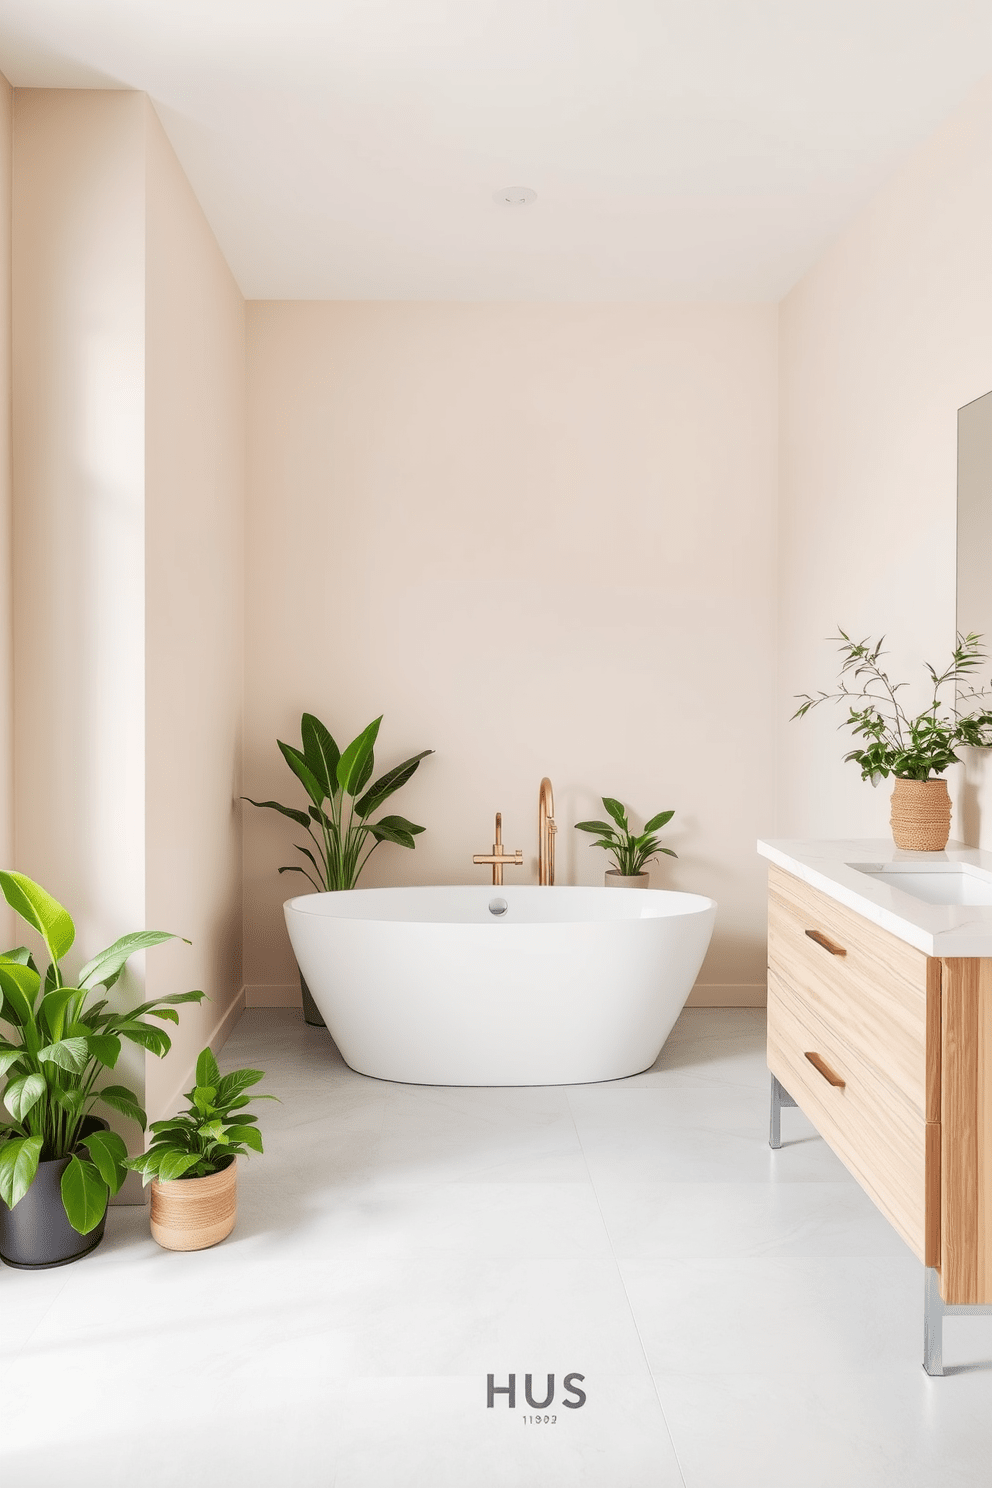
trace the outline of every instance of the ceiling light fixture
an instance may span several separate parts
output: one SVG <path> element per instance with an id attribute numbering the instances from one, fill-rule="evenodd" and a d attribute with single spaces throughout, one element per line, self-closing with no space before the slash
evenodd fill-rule
<path id="1" fill-rule="evenodd" d="M 537 194 L 533 189 L 526 187 L 506 187 L 494 193 L 493 199 L 498 205 L 519 206 L 529 205 L 536 201 Z"/>

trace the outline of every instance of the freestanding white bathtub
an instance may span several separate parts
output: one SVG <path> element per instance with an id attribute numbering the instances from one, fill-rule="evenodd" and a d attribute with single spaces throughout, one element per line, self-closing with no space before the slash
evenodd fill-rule
<path id="1" fill-rule="evenodd" d="M 291 943 L 307 985 L 344 1059 L 356 1072 L 396 1082 L 438 1085 L 532 1085 L 581 1083 L 617 1079 L 652 1066 L 688 996 L 708 945 L 717 908 L 713 900 L 695 894 L 646 890 L 512 885 L 367 889 L 303 895 L 284 905 Z"/>

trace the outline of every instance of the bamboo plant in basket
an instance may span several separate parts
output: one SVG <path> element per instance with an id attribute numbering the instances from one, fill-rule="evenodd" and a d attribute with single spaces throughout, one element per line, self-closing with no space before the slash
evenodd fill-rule
<path id="1" fill-rule="evenodd" d="M 912 715 L 904 708 L 899 695 L 908 684 L 892 681 L 880 663 L 884 639 L 855 641 L 839 628 L 839 649 L 843 658 L 837 691 L 799 695 L 800 706 L 792 716 L 800 718 L 825 701 L 845 703 L 849 711 L 842 724 L 864 742 L 843 757 L 858 764 L 863 778 L 874 785 L 891 775 L 894 779 L 890 820 L 895 844 L 898 848 L 919 851 L 942 851 L 949 839 L 951 807 L 944 772 L 959 759 L 957 751 L 963 746 L 992 746 L 992 712 L 978 706 L 964 712 L 961 705 L 973 704 L 990 695 L 990 689 L 972 686 L 974 674 L 987 657 L 978 633 L 958 634 L 949 665 L 941 672 L 925 662 L 931 699 L 921 712 Z"/>

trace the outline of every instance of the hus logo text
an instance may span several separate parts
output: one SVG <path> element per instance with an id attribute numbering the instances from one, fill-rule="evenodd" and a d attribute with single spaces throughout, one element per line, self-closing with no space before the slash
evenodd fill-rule
<path id="1" fill-rule="evenodd" d="M 523 1395 L 527 1405 L 535 1411 L 546 1411 L 555 1401 L 556 1380 L 554 1374 L 549 1374 L 543 1382 L 538 1384 L 537 1389 L 543 1391 L 543 1398 L 535 1398 L 535 1388 L 532 1375 L 528 1372 L 524 1377 Z M 506 1383 L 498 1384 L 493 1374 L 487 1375 L 487 1408 L 495 1408 L 499 1396 L 509 1409 L 515 1409 L 517 1396 L 516 1384 L 517 1376 L 511 1372 L 507 1377 Z M 563 1407 L 572 1410 L 581 1408 L 586 1402 L 586 1392 L 575 1382 L 584 1382 L 585 1376 L 577 1371 L 565 1375 L 562 1381 L 563 1396 L 560 1402 Z"/>

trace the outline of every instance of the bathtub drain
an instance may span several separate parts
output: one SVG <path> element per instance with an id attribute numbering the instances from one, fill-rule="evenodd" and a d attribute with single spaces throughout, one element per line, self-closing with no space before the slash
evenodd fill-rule
<path id="1" fill-rule="evenodd" d="M 503 916 L 506 912 L 508 907 L 506 899 L 497 897 L 490 900 L 488 908 L 491 914 L 495 916 Z"/>

